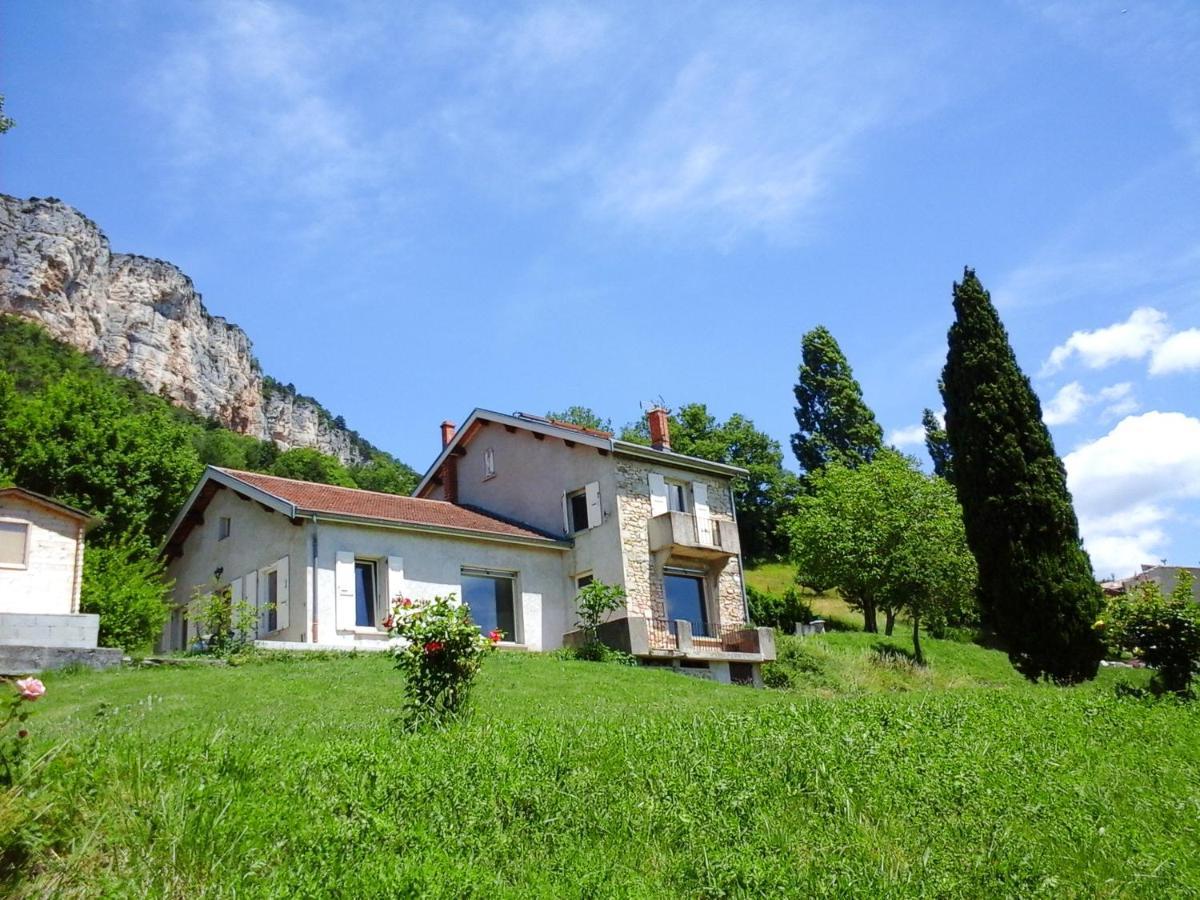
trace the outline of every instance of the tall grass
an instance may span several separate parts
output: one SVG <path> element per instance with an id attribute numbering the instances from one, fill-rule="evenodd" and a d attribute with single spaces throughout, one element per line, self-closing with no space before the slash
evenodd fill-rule
<path id="1" fill-rule="evenodd" d="M 486 662 L 472 717 L 443 731 L 407 735 L 398 727 L 397 677 L 384 658 L 367 657 L 191 670 L 118 671 L 50 679 L 50 696 L 33 722 L 41 746 L 61 745 L 57 799 L 73 812 L 69 829 L 37 856 L 35 868 L 8 890 L 15 896 L 606 896 L 1182 896 L 1200 891 L 1200 716 L 1197 707 L 1119 695 L 1110 683 L 1066 690 L 1031 685 L 1005 675 L 986 650 L 931 640 L 928 675 L 852 634 L 784 643 L 815 659 L 822 683 L 779 692 L 726 687 L 656 671 L 506 653 Z"/>

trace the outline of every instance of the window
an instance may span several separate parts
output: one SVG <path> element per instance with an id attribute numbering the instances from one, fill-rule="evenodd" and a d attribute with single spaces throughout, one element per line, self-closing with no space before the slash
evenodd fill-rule
<path id="1" fill-rule="evenodd" d="M 220 517 L 218 525 L 218 539 L 223 540 L 229 537 L 231 532 L 231 517 Z"/>
<path id="2" fill-rule="evenodd" d="M 28 523 L 20 522 L 2 521 L 0 525 L 0 566 L 23 568 L 27 565 L 28 534 L 29 528 Z"/>
<path id="3" fill-rule="evenodd" d="M 278 578 L 278 571 L 274 569 L 266 573 L 265 596 L 265 601 L 267 605 L 267 632 L 275 632 L 278 628 L 278 605 L 279 601 Z"/>
<path id="4" fill-rule="evenodd" d="M 669 510 L 675 512 L 687 512 L 686 491 L 686 485 L 674 482 L 667 482 L 666 485 Z"/>
<path id="5" fill-rule="evenodd" d="M 499 629 L 505 641 L 517 641 L 517 636 L 514 597 L 514 575 L 510 573 L 501 573 L 484 570 L 473 570 L 463 569 L 462 574 L 462 596 L 470 611 L 471 617 L 484 633 Z"/>
<path id="6" fill-rule="evenodd" d="M 495 461 L 493 448 L 488 447 L 485 451 L 484 456 L 484 472 L 483 479 L 487 480 L 495 476 Z"/>
<path id="7" fill-rule="evenodd" d="M 361 627 L 373 627 L 375 623 L 376 593 L 376 565 L 374 561 L 355 560 L 355 588 L 356 602 L 355 625 Z"/>
<path id="8" fill-rule="evenodd" d="M 702 576 L 678 573 L 666 573 L 664 577 L 664 589 L 668 621 L 685 620 L 690 621 L 694 636 L 708 636 L 708 617 L 705 601 L 704 580 Z"/>
<path id="9" fill-rule="evenodd" d="M 586 491 L 580 490 L 567 495 L 570 520 L 570 530 L 575 533 L 588 529 L 588 507 Z"/>
<path id="10" fill-rule="evenodd" d="M 581 590 L 592 583 L 594 579 L 592 573 L 589 573 L 578 576 L 576 579 L 576 584 L 577 590 Z"/>

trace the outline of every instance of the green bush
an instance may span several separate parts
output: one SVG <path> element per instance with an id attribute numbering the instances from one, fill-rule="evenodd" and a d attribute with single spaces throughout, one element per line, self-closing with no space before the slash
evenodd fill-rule
<path id="1" fill-rule="evenodd" d="M 1192 600 L 1192 578 L 1184 571 L 1174 592 L 1168 597 L 1163 596 L 1157 584 L 1150 582 L 1140 583 L 1128 592 L 1109 599 L 1103 618 L 1095 626 L 1104 636 L 1111 651 L 1127 651 L 1157 670 L 1152 686 L 1184 696 L 1191 696 L 1191 680 L 1200 668 L 1200 611 Z"/>
<path id="2" fill-rule="evenodd" d="M 168 597 L 173 584 L 165 576 L 162 562 L 139 541 L 123 540 L 110 546 L 87 546 L 85 550 L 83 578 L 81 588 L 81 611 L 99 615 L 99 642 L 101 646 L 118 647 L 130 652 L 148 649 L 159 634 L 169 614 Z"/>
<path id="3" fill-rule="evenodd" d="M 813 618 L 813 610 L 797 586 L 789 586 L 781 597 L 749 586 L 746 589 L 751 621 L 757 625 L 776 628 L 790 634 L 794 632 L 796 623 L 809 623 Z"/>

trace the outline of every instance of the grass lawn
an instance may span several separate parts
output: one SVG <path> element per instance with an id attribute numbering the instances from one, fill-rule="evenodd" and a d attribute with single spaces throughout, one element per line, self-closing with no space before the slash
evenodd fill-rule
<path id="1" fill-rule="evenodd" d="M 6 888 L 15 897 L 499 896 L 678 897 L 759 896 L 1196 896 L 1200 883 L 1200 704 L 1152 701 L 1119 693 L 1116 681 L 1144 673 L 1104 671 L 1098 682 L 1071 690 L 1026 684 L 1000 655 L 970 645 L 928 641 L 929 670 L 908 663 L 906 642 L 859 633 L 782 641 L 792 691 L 724 687 L 661 671 L 506 653 L 487 660 L 471 719 L 438 733 L 407 734 L 396 727 L 398 677 L 379 655 L 263 662 L 228 668 L 152 669 L 54 675 L 29 724 L 38 753 L 56 748 L 49 787 L 28 799 L 45 807 L 47 845 L 35 850 L 27 876 Z"/>
<path id="2" fill-rule="evenodd" d="M 862 630 L 864 622 L 861 612 L 852 608 L 835 592 L 820 594 L 806 598 L 816 617 L 824 619 L 831 626 L 838 629 Z M 745 580 L 747 585 L 761 591 L 778 596 L 782 595 L 795 582 L 795 568 L 789 562 L 761 563 L 745 571 Z M 881 627 L 883 617 L 879 617 Z"/>

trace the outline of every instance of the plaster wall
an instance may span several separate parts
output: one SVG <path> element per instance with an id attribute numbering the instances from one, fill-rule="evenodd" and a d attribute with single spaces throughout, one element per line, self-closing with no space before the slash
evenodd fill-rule
<path id="1" fill-rule="evenodd" d="M 15 613 L 65 615 L 78 612 L 78 595 L 82 572 L 82 535 L 79 521 L 51 508 L 18 496 L 8 495 L 0 499 L 0 520 L 28 524 L 26 558 L 22 565 L 8 566 L 0 565 L 0 612 Z"/>

